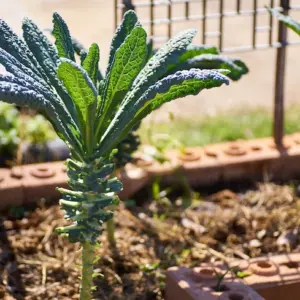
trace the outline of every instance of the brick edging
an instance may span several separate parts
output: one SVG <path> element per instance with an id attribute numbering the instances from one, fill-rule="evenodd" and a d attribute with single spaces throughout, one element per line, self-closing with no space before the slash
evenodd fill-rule
<path id="1" fill-rule="evenodd" d="M 148 183 L 153 176 L 160 175 L 163 181 L 169 184 L 173 184 L 178 181 L 178 176 L 174 176 L 174 170 L 180 170 L 187 178 L 191 184 L 204 185 L 211 185 L 226 181 L 239 180 L 250 180 L 275 179 L 286 180 L 300 175 L 300 133 L 285 136 L 286 149 L 280 152 L 274 147 L 273 138 L 267 138 L 244 141 L 229 142 L 201 147 L 186 148 L 184 153 L 175 150 L 169 151 L 166 155 L 169 161 L 163 164 L 153 161 L 139 159 L 136 165 L 128 164 L 121 174 L 121 179 L 124 184 L 124 191 L 120 194 L 120 198 L 128 198 Z M 39 164 L 25 165 L 8 169 L 0 169 L 0 209 L 12 206 L 27 204 L 41 198 L 60 197 L 55 190 L 55 186 L 67 186 L 67 177 L 63 162 L 52 162 Z"/>
<path id="2" fill-rule="evenodd" d="M 56 191 L 56 187 L 67 187 L 67 176 L 64 162 L 53 162 L 49 163 L 32 164 L 15 167 L 11 169 L 0 169 L 0 211 L 11 206 L 19 206 L 33 203 L 42 198 L 50 199 L 55 198 L 59 198 L 60 194 Z M 137 168 L 131 165 L 127 165 L 125 171 L 119 172 L 119 176 L 121 179 L 125 189 L 120 193 L 119 198 L 126 199 L 135 193 L 149 181 L 149 174 L 140 168 Z"/>
<path id="3" fill-rule="evenodd" d="M 153 175 L 162 175 L 165 182 L 170 184 L 176 182 L 176 177 L 172 175 L 175 168 L 179 168 L 187 177 L 191 184 L 204 185 L 211 185 L 226 181 L 243 180 L 262 180 L 267 178 L 269 180 L 287 180 L 296 176 L 300 176 L 300 170 L 299 166 L 300 160 L 300 133 L 285 136 L 284 142 L 287 148 L 282 151 L 278 151 L 274 145 L 273 138 L 264 138 L 246 141 L 229 142 L 201 147 L 195 147 L 186 149 L 187 155 L 183 154 L 178 151 L 169 151 L 167 155 L 169 162 L 161 165 L 155 163 L 144 168 Z"/>
<path id="4" fill-rule="evenodd" d="M 230 267 L 237 266 L 243 271 L 250 271 L 251 275 L 241 279 L 234 276 L 229 272 L 225 277 L 223 285 L 234 292 L 239 286 L 247 288 L 249 293 L 249 288 L 255 290 L 260 296 L 254 294 L 248 299 L 285 300 L 296 300 L 300 299 L 300 253 L 290 253 L 292 254 L 273 255 L 247 260 L 238 260 L 229 264 Z M 174 300 L 178 299 L 173 295 L 180 295 L 180 300 L 200 300 L 221 299 L 222 293 L 215 292 L 213 288 L 216 283 L 216 279 L 214 269 L 220 270 L 224 272 L 228 267 L 219 263 L 214 264 L 202 264 L 196 268 L 190 269 L 182 267 L 173 267 L 168 270 L 166 282 L 167 282 L 166 290 L 167 300 Z"/>

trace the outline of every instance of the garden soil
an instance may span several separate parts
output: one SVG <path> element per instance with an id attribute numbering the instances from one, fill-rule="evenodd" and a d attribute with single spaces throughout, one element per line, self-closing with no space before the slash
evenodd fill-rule
<path id="1" fill-rule="evenodd" d="M 100 275 L 95 278 L 95 299 L 123 299 L 142 300 L 163 299 L 164 295 L 165 272 L 168 267 L 178 265 L 190 267 L 197 266 L 201 263 L 219 261 L 227 263 L 233 260 L 242 259 L 275 253 L 299 251 L 300 234 L 299 229 L 300 199 L 297 195 L 297 190 L 294 185 L 279 185 L 272 183 L 257 184 L 254 188 L 240 191 L 227 189 L 207 195 L 195 194 L 191 206 L 183 210 L 184 199 L 175 195 L 165 196 L 153 202 L 145 189 L 135 197 L 137 205 L 126 208 L 123 202 L 116 212 L 115 220 L 116 226 L 116 249 L 108 247 L 105 231 L 101 236 L 97 255 L 98 261 L 94 269 Z M 56 227 L 67 224 L 58 205 L 54 204 L 50 205 L 41 201 L 40 205 L 29 210 L 15 208 L 1 215 L 0 242 L 0 299 L 48 300 L 59 299 L 78 299 L 80 268 L 80 245 L 70 244 L 66 239 L 53 232 Z M 125 205 L 133 204 L 132 201 L 126 201 Z"/>

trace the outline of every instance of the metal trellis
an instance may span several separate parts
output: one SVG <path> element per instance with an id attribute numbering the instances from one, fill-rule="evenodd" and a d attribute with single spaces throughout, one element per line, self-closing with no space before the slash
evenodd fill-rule
<path id="1" fill-rule="evenodd" d="M 249 51 L 273 48 L 277 48 L 276 67 L 273 131 L 274 139 L 278 149 L 283 149 L 284 123 L 284 80 L 286 60 L 286 46 L 291 45 L 300 44 L 300 40 L 287 40 L 287 27 L 280 22 L 277 28 L 277 40 L 274 42 L 274 25 L 273 18 L 267 11 L 265 7 L 260 7 L 257 0 L 252 0 L 252 7 L 250 0 L 229 0 L 234 4 L 230 10 L 225 10 L 225 6 L 229 3 L 224 0 L 124 0 L 115 0 L 115 24 L 116 26 L 125 12 L 130 9 L 134 9 L 137 11 L 144 9 L 148 10 L 148 18 L 141 18 L 141 23 L 149 28 L 149 35 L 153 40 L 154 44 L 166 41 L 172 36 L 173 26 L 178 23 L 187 22 L 198 22 L 201 29 L 201 40 L 202 44 L 207 44 L 208 39 L 212 37 L 217 38 L 217 42 L 220 52 L 227 53 L 231 53 Z M 228 47 L 223 44 L 227 37 L 224 28 L 224 22 L 225 18 L 232 18 L 238 16 L 247 16 L 252 18 L 250 32 L 251 42 L 247 45 L 236 45 Z M 290 5 L 290 0 L 266 0 L 266 5 L 272 8 L 275 8 L 288 15 L 290 11 L 295 11 L 300 10 L 300 5 Z M 208 21 L 217 19 L 218 25 L 218 31 L 208 31 Z M 166 36 L 157 36 L 155 33 L 155 27 L 166 25 Z M 158 7 L 166 7 L 166 17 L 156 17 L 155 10 Z M 268 20 L 268 24 L 262 26 L 258 26 L 258 17 L 262 15 L 267 15 Z M 258 43 L 258 33 L 267 32 L 267 41 L 264 43 Z M 174 15 L 173 11 L 174 5 L 182 5 L 181 16 Z M 212 12 L 208 9 L 208 5 L 214 1 L 216 9 Z M 192 3 L 200 3 L 199 10 L 191 9 Z M 242 8 L 246 1 L 247 9 Z"/>

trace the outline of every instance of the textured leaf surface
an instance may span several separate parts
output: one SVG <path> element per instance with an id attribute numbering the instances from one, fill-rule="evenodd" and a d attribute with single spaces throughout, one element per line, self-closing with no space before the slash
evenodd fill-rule
<path id="1" fill-rule="evenodd" d="M 80 133 L 77 126 L 65 108 L 60 98 L 58 98 L 56 94 L 27 75 L 25 74 L 19 73 L 18 77 L 10 75 L 4 75 L 0 74 L 0 81 L 3 88 L 2 93 L 6 93 L 10 94 L 2 97 L 1 100 L 11 103 L 15 103 L 20 106 L 30 107 L 31 108 L 43 112 L 57 131 L 58 135 L 64 140 L 67 140 L 69 143 L 78 146 L 73 146 L 77 149 L 81 148 L 78 136 L 80 139 Z M 13 98 L 11 97 L 15 97 L 17 102 L 10 102 Z"/>
<path id="2" fill-rule="evenodd" d="M 72 36 L 72 41 L 74 49 L 74 50 L 78 56 L 79 54 L 81 63 L 82 65 L 83 63 L 86 58 L 88 54 L 88 50 L 85 47 L 80 41 L 73 37 Z M 99 68 L 98 67 L 97 74 L 97 80 L 100 81 L 103 79 L 103 76 Z M 100 48 L 99 50 L 99 58 L 100 56 Z"/>
<path id="3" fill-rule="evenodd" d="M 46 77 L 42 69 L 38 63 L 36 59 L 28 48 L 24 41 L 19 38 L 12 30 L 7 23 L 0 19 L 0 48 L 1 48 L 9 53 L 14 57 L 22 64 L 34 72 L 40 77 L 46 80 Z"/>
<path id="4" fill-rule="evenodd" d="M 226 69 L 230 71 L 227 76 L 233 80 L 238 80 L 245 74 L 249 71 L 247 67 L 241 60 L 237 58 L 233 58 L 220 55 L 208 54 L 202 54 L 204 55 L 197 56 L 191 59 L 189 59 L 183 63 L 176 66 L 175 70 L 188 70 L 193 68 L 202 69 Z"/>
<path id="5" fill-rule="evenodd" d="M 274 9 L 268 9 L 270 13 L 274 16 L 279 20 L 281 21 L 295 32 L 299 35 L 300 35 L 300 23 L 296 21 L 291 17 L 289 16 L 285 16 L 285 15 L 280 13 L 278 10 Z"/>
<path id="6" fill-rule="evenodd" d="M 55 65 L 56 65 L 59 58 L 57 51 L 45 35 L 31 19 L 27 18 L 26 17 L 23 21 L 22 26 L 23 32 L 23 36 L 26 41 L 26 42 L 28 46 L 28 42 L 33 41 L 35 42 L 39 41 L 41 45 L 39 47 L 53 63 Z"/>
<path id="7" fill-rule="evenodd" d="M 123 139 L 134 126 L 136 124 L 152 111 L 156 109 L 165 103 L 187 95 L 196 95 L 202 90 L 221 86 L 223 83 L 227 84 L 229 83 L 228 78 L 216 71 L 210 70 L 202 70 L 192 69 L 188 71 L 180 71 L 174 74 L 168 76 L 159 81 L 149 88 L 139 99 L 133 98 L 122 106 L 105 133 L 102 140 L 103 148 L 99 151 L 106 151 L 112 147 L 114 147 L 118 141 Z"/>
<path id="8" fill-rule="evenodd" d="M 218 49 L 214 46 L 202 45 L 190 45 L 186 48 L 188 49 L 180 56 L 179 61 L 179 62 L 183 62 L 187 60 L 188 59 L 204 54 L 219 54 L 219 53 Z"/>
<path id="9" fill-rule="evenodd" d="M 116 52 L 112 67 L 106 79 L 103 99 L 105 99 L 104 106 L 103 116 L 109 121 L 113 112 L 117 109 L 123 98 L 129 89 L 136 76 L 140 71 L 146 58 L 147 52 L 147 48 L 146 41 L 147 35 L 145 31 L 142 27 L 137 26 L 133 29 L 124 42 Z"/>
<path id="10" fill-rule="evenodd" d="M 179 57 L 184 53 L 187 47 L 191 42 L 196 33 L 196 30 L 188 30 L 180 33 L 165 44 L 160 50 L 156 52 L 139 73 L 133 83 L 131 88 L 122 101 L 122 105 L 130 102 L 130 99 L 138 99 L 149 87 L 157 82 L 167 71 L 168 65 L 177 62 Z M 101 137 L 103 132 L 97 127 L 98 139 Z M 102 105 L 106 106 L 107 104 L 103 101 Z M 100 107 L 100 114 L 102 113 L 102 109 Z M 102 124 L 103 122 L 98 123 L 103 127 Z M 138 26 L 135 28 L 139 28 Z"/>
<path id="11" fill-rule="evenodd" d="M 97 84 L 98 72 L 98 67 L 100 55 L 100 50 L 97 44 L 92 44 L 89 50 L 87 55 L 82 64 L 82 66 L 85 70 L 89 76 L 92 80 L 95 85 Z"/>
<path id="12" fill-rule="evenodd" d="M 20 84 L 33 90 L 39 94 L 41 94 L 47 99 L 48 99 L 61 115 L 66 123 L 70 125 L 74 128 L 78 128 L 73 119 L 69 114 L 67 110 L 61 101 L 47 86 L 43 80 L 35 74 L 32 70 L 28 68 L 23 65 L 8 53 L 4 50 L 0 48 L 0 62 L 6 69 L 10 73 L 14 75 L 14 77 L 10 76 L 2 76 L 2 80 L 13 83 Z"/>
<path id="13" fill-rule="evenodd" d="M 53 34 L 56 39 L 55 44 L 57 48 L 58 53 L 60 57 L 64 57 L 69 59 L 75 61 L 74 50 L 74 49 L 71 36 L 68 28 L 65 22 L 59 14 L 55 13 L 53 15 L 53 25 L 54 23 Z"/>
<path id="14" fill-rule="evenodd" d="M 200 45 L 189 45 L 184 53 L 181 55 L 176 63 L 168 66 L 168 74 L 170 74 L 176 72 L 176 71 L 185 69 L 187 68 L 181 67 L 177 67 L 184 63 L 188 60 L 197 56 L 205 54 L 219 54 L 219 53 L 218 49 L 214 46 Z"/>
<path id="15" fill-rule="evenodd" d="M 142 92 L 153 84 L 163 76 L 167 72 L 168 64 L 173 64 L 177 62 L 179 57 L 185 52 L 187 47 L 191 42 L 196 33 L 196 30 L 187 30 L 180 33 L 167 42 L 148 62 L 143 69 L 139 74 L 133 84 L 133 93 L 141 94 Z"/>
<path id="16" fill-rule="evenodd" d="M 0 63 L 5 67 L 7 71 L 17 76 L 20 74 L 23 74 L 28 76 L 35 80 L 41 84 L 46 86 L 47 85 L 45 81 L 40 77 L 31 69 L 27 67 L 21 63 L 14 57 L 4 50 L 0 48 Z"/>
<path id="17" fill-rule="evenodd" d="M 67 124 L 74 126 L 76 126 L 75 125 L 69 114 L 65 108 L 60 98 L 58 98 L 56 94 L 51 91 L 41 84 L 25 74 L 19 73 L 18 72 L 18 77 L 17 77 L 10 75 L 4 75 L 0 74 L 0 79 L 2 82 L 6 82 L 16 84 L 23 87 L 31 90 L 41 95 L 51 103 Z"/>
<path id="18" fill-rule="evenodd" d="M 63 81 L 64 85 L 68 91 L 74 101 L 82 120 L 86 121 L 88 111 L 88 107 L 95 104 L 97 99 L 97 92 L 95 87 L 85 70 L 81 67 L 75 63 L 71 61 L 66 59 L 62 59 L 62 61 L 58 68 L 58 74 L 59 78 Z"/>
<path id="19" fill-rule="evenodd" d="M 136 25 L 137 25 L 138 21 L 137 17 L 134 11 L 129 11 L 124 14 L 124 15 L 123 19 L 121 23 L 118 27 L 114 36 L 111 44 L 109 57 L 107 73 L 108 72 L 113 61 L 115 56 L 115 54 L 118 49 L 125 40 L 126 38 L 131 32 Z"/>
<path id="20" fill-rule="evenodd" d="M 75 140 L 70 137 L 68 130 L 62 122 L 54 107 L 52 105 L 44 96 L 28 88 L 15 83 L 8 82 L 2 80 L 6 78 L 1 77 L 0 80 L 0 94 L 1 100 L 8 103 L 12 103 L 22 107 L 28 107 L 45 113 L 53 125 L 57 132 L 61 134 L 75 149 L 78 149 L 75 144 Z"/>
<path id="21" fill-rule="evenodd" d="M 57 77 L 57 65 L 59 61 L 59 58 L 55 48 L 51 44 L 47 38 L 35 24 L 29 19 L 25 19 L 23 22 L 23 35 L 26 42 L 28 46 L 36 58 L 49 79 L 50 85 L 54 86 L 57 92 L 64 102 L 66 107 L 72 116 L 72 117 L 76 123 L 77 118 L 74 105 L 70 97 L 60 82 Z"/>

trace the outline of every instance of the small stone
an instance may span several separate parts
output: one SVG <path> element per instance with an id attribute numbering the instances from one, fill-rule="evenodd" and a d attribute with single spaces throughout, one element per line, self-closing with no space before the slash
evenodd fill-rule
<path id="1" fill-rule="evenodd" d="M 225 189 L 210 196 L 210 199 L 214 202 L 222 202 L 224 200 L 237 199 L 237 194 L 231 191 L 232 190 Z"/>
<path id="2" fill-rule="evenodd" d="M 4 226 L 6 230 L 10 230 L 14 228 L 14 225 L 12 221 L 8 220 L 4 220 L 3 223 Z"/>
<path id="3" fill-rule="evenodd" d="M 139 213 L 138 215 L 139 219 L 143 220 L 147 218 L 146 214 L 144 213 Z"/>
<path id="4" fill-rule="evenodd" d="M 251 240 L 249 243 L 249 247 L 252 248 L 259 248 L 261 246 L 261 242 L 259 240 L 255 239 Z"/>
<path id="5" fill-rule="evenodd" d="M 196 233 L 202 234 L 203 233 L 206 231 L 206 228 L 203 226 L 192 221 L 187 218 L 183 218 L 181 221 L 182 226 L 184 227 L 192 230 Z"/>
<path id="6" fill-rule="evenodd" d="M 266 230 L 264 229 L 259 231 L 258 231 L 256 235 L 259 240 L 263 239 L 264 238 L 266 234 Z"/>
<path id="7" fill-rule="evenodd" d="M 204 201 L 198 206 L 200 207 L 197 207 L 196 211 L 199 212 L 211 212 L 211 213 L 216 211 L 217 207 L 217 205 L 215 203 L 206 201 Z"/>

